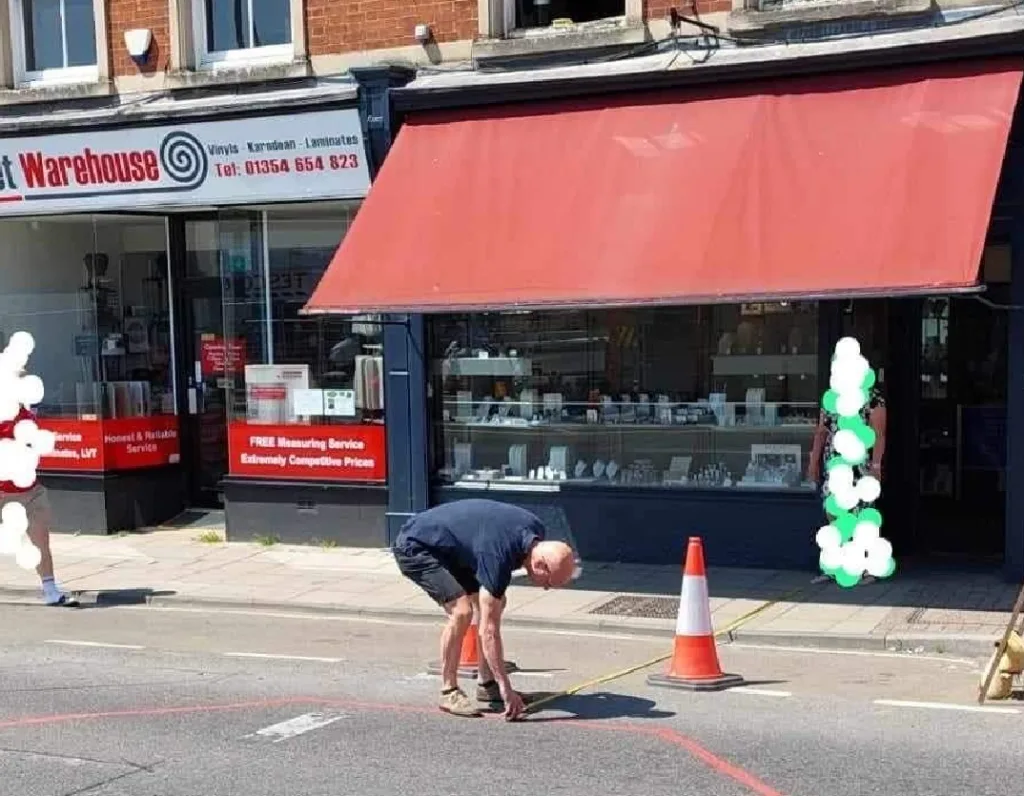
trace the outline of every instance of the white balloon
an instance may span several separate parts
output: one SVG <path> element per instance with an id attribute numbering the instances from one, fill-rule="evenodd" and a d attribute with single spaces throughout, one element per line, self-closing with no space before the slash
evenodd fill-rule
<path id="1" fill-rule="evenodd" d="M 2 393 L 0 396 L 0 422 L 9 422 L 15 419 L 21 410 L 21 405 L 19 400 L 17 394 L 7 393 Z"/>
<path id="2" fill-rule="evenodd" d="M 37 473 L 35 467 L 31 467 L 20 466 L 12 476 L 11 481 L 17 489 L 28 489 L 36 483 L 37 479 Z"/>
<path id="3" fill-rule="evenodd" d="M 816 542 L 822 550 L 833 548 L 837 548 L 843 543 L 839 529 L 832 525 L 825 525 L 820 528 L 816 535 Z"/>
<path id="4" fill-rule="evenodd" d="M 839 340 L 834 348 L 836 358 L 851 358 L 860 355 L 861 349 L 858 341 L 852 337 L 844 337 Z"/>
<path id="5" fill-rule="evenodd" d="M 880 555 L 878 551 L 872 548 L 866 562 L 867 573 L 877 578 L 886 576 L 891 556 L 892 555 Z M 888 549 L 891 551 L 891 544 Z"/>
<path id="6" fill-rule="evenodd" d="M 12 335 L 8 343 L 7 350 L 13 352 L 24 353 L 27 357 L 34 351 L 35 345 L 35 341 L 32 335 L 25 331 L 18 331 Z"/>
<path id="7" fill-rule="evenodd" d="M 32 444 L 33 449 L 40 455 L 43 456 L 53 453 L 56 447 L 56 433 L 43 429 L 39 429 L 36 434 Z"/>
<path id="8" fill-rule="evenodd" d="M 15 555 L 25 540 L 28 538 L 24 531 L 19 532 L 7 525 L 0 525 L 0 555 L 6 555 L 11 556 Z"/>
<path id="9" fill-rule="evenodd" d="M 880 497 L 881 491 L 881 483 L 873 476 L 869 475 L 863 477 L 858 480 L 855 488 L 858 496 L 861 501 L 869 504 L 874 502 Z"/>
<path id="10" fill-rule="evenodd" d="M 850 465 L 842 464 L 838 464 L 828 470 L 828 485 L 831 492 L 833 487 L 840 488 L 844 485 L 853 486 L 855 478 L 853 469 Z"/>
<path id="11" fill-rule="evenodd" d="M 864 392 L 859 389 L 845 392 L 840 392 L 836 401 L 836 413 L 841 417 L 853 417 L 859 414 L 866 402 Z"/>
<path id="12" fill-rule="evenodd" d="M 851 510 L 856 507 L 859 501 L 856 490 L 850 485 L 843 485 L 842 488 L 832 492 L 833 495 L 839 508 L 845 511 Z"/>
<path id="13" fill-rule="evenodd" d="M 39 564 L 41 560 L 41 554 L 38 548 L 26 539 L 20 546 L 15 555 L 15 559 L 18 566 L 24 569 L 29 570 L 35 569 Z"/>
<path id="14" fill-rule="evenodd" d="M 40 403 L 43 399 L 45 392 L 43 381 L 37 375 L 29 375 L 21 378 L 19 386 L 19 399 L 22 404 L 26 406 L 34 406 Z"/>
<path id="15" fill-rule="evenodd" d="M 819 565 L 822 570 L 834 570 L 842 567 L 843 555 L 843 547 L 828 547 L 821 550 L 819 558 Z"/>
<path id="16" fill-rule="evenodd" d="M 7 503 L 0 512 L 0 522 L 4 528 L 14 528 L 16 533 L 22 533 L 26 531 L 29 525 L 26 509 L 22 503 L 15 501 Z"/>
<path id="17" fill-rule="evenodd" d="M 854 529 L 854 535 L 853 539 L 855 543 L 870 551 L 875 543 L 880 537 L 880 530 L 878 526 L 868 522 L 861 521 L 857 523 Z"/>
<path id="18" fill-rule="evenodd" d="M 31 445 L 35 436 L 39 429 L 36 423 L 30 420 L 21 420 L 15 426 L 13 432 L 14 439 L 18 442 L 24 445 Z"/>
<path id="19" fill-rule="evenodd" d="M 873 542 L 868 550 L 868 554 L 872 557 L 887 559 L 891 557 L 893 552 L 891 543 L 885 537 L 880 537 Z"/>
<path id="20" fill-rule="evenodd" d="M 833 441 L 833 445 L 836 451 L 845 459 L 858 464 L 865 460 L 867 453 L 867 449 L 854 432 L 848 429 L 842 429 L 837 432 Z"/>
<path id="21" fill-rule="evenodd" d="M 865 550 L 860 546 L 853 543 L 849 543 L 842 548 L 842 569 L 848 574 L 852 576 L 860 577 L 865 573 L 866 561 Z"/>
<path id="22" fill-rule="evenodd" d="M 18 467 L 21 453 L 20 451 L 21 447 L 14 439 L 0 439 L 0 481 L 5 481 L 9 480 Z"/>

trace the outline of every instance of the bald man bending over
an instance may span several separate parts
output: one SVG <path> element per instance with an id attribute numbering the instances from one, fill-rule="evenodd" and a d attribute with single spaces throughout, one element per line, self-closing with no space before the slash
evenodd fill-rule
<path id="1" fill-rule="evenodd" d="M 418 514 L 406 522 L 395 541 L 392 551 L 402 574 L 417 585 L 445 610 L 449 618 L 441 638 L 442 686 L 439 709 L 457 716 L 478 716 L 482 713 L 458 685 L 458 669 L 463 639 L 472 622 L 474 610 L 478 611 L 482 658 L 478 673 L 477 702 L 491 704 L 504 703 L 504 716 L 513 720 L 524 712 L 523 698 L 512 689 L 504 664 L 501 619 L 506 603 L 506 592 L 514 571 L 524 566 L 533 584 L 545 588 L 564 586 L 571 580 L 575 564 L 572 548 L 563 542 L 545 540 L 546 528 L 533 513 L 516 506 L 484 499 L 470 499 L 444 504 Z"/>

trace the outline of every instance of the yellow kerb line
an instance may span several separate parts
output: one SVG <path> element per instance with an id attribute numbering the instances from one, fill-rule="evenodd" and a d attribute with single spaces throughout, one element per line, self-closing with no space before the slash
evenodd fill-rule
<path id="1" fill-rule="evenodd" d="M 671 657 L 673 653 L 669 652 L 646 661 L 584 682 L 554 694 L 549 695 L 529 704 L 526 713 L 532 712 L 543 705 L 564 697 L 573 695 L 589 688 L 616 680 L 664 661 Z M 750 620 L 776 604 L 787 601 L 799 595 L 804 591 L 804 587 L 800 587 L 775 598 L 767 601 L 737 618 L 721 629 L 713 631 L 716 638 L 730 634 Z"/>

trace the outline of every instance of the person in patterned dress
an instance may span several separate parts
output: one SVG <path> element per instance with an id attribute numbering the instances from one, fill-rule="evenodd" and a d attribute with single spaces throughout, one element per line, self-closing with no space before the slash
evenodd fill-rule
<path id="1" fill-rule="evenodd" d="M 883 478 L 883 468 L 886 438 L 886 403 L 877 383 L 869 392 L 869 400 L 860 411 L 861 419 L 875 431 L 876 441 L 870 452 L 868 462 L 853 467 L 855 479 L 871 474 L 881 482 Z M 808 479 L 818 484 L 823 498 L 829 494 L 823 465 L 832 457 L 834 450 L 834 438 L 838 428 L 838 417 L 822 411 L 819 416 L 808 464 Z M 822 574 L 814 579 L 814 583 L 835 579 L 830 576 Z M 862 582 L 868 583 L 875 579 L 867 575 Z"/>

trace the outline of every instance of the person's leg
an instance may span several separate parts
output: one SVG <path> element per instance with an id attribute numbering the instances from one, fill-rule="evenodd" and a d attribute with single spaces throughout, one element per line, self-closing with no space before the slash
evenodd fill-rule
<path id="1" fill-rule="evenodd" d="M 41 581 L 44 601 L 47 605 L 74 605 L 75 601 L 63 592 L 55 583 L 54 568 L 50 543 L 51 513 L 45 487 L 38 486 L 18 498 L 25 507 L 29 525 L 27 533 L 31 541 L 38 549 L 41 557 L 36 569 Z"/>
<path id="2" fill-rule="evenodd" d="M 473 608 L 471 600 L 457 580 L 429 550 L 412 546 L 396 546 L 393 553 L 401 573 L 417 585 L 446 612 L 448 619 L 440 639 L 442 686 L 439 706 L 441 710 L 459 716 L 479 716 L 480 712 L 470 701 L 458 685 L 458 669 L 463 640 L 472 620 Z"/>

